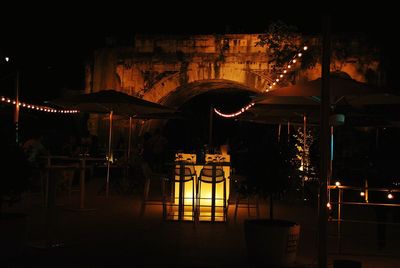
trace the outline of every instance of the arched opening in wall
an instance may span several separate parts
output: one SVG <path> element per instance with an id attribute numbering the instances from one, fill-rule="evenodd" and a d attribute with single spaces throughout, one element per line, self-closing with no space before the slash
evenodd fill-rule
<path id="1" fill-rule="evenodd" d="M 169 120 L 164 127 L 164 132 L 168 137 L 171 150 L 180 150 L 190 152 L 194 152 L 199 150 L 205 145 L 216 148 L 225 143 L 235 135 L 239 134 L 241 124 L 232 118 L 224 118 L 217 115 L 211 110 L 214 107 L 227 113 L 234 112 L 240 109 L 251 101 L 251 92 L 234 89 L 218 89 L 220 90 L 209 91 L 198 95 L 187 100 L 178 107 L 184 116 L 184 119 L 178 120 Z"/>

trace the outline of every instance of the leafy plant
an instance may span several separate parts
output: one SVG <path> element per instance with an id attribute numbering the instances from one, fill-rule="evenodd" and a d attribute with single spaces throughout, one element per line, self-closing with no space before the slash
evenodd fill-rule
<path id="1" fill-rule="evenodd" d="M 270 210 L 270 218 L 274 219 L 273 210 L 273 202 L 274 198 L 282 194 L 289 184 L 291 177 L 295 176 L 296 167 L 293 161 L 295 154 L 294 147 L 284 143 L 276 144 L 272 139 L 268 139 L 264 144 L 256 144 L 253 153 L 253 157 L 251 160 L 251 168 L 249 171 L 250 184 L 257 189 L 257 192 L 264 198 L 269 198 Z"/>

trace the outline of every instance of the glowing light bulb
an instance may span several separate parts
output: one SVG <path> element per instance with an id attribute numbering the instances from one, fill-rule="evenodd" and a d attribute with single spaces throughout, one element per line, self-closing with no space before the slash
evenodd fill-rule
<path id="1" fill-rule="evenodd" d="M 285 73 L 287 73 L 287 70 L 282 71 Z"/>
<path id="2" fill-rule="evenodd" d="M 282 79 L 283 75 L 283 74 L 281 74 L 280 76 Z"/>
<path id="3" fill-rule="evenodd" d="M 276 82 L 279 82 L 279 79 L 277 77 Z"/>
<path id="4" fill-rule="evenodd" d="M 293 61 L 293 63 L 296 63 L 297 62 L 295 58 Z"/>
<path id="5" fill-rule="evenodd" d="M 331 209 L 331 205 L 328 201 L 327 206 L 328 207 L 326 208 Z"/>
<path id="6" fill-rule="evenodd" d="M 305 51 L 309 48 L 306 46 L 304 46 L 303 49 Z"/>
<path id="7" fill-rule="evenodd" d="M 361 191 L 360 194 L 360 196 L 364 197 L 365 196 L 365 192 L 363 191 Z"/>
<path id="8" fill-rule="evenodd" d="M 298 53 L 298 57 L 302 57 L 302 53 Z"/>
<path id="9" fill-rule="evenodd" d="M 393 194 L 389 192 L 387 195 L 388 200 L 389 199 L 393 199 L 394 198 Z"/>
<path id="10" fill-rule="evenodd" d="M 288 65 L 288 69 L 292 68 L 291 67 L 291 65 Z"/>
<path id="11" fill-rule="evenodd" d="M 341 183 L 338 181 L 336 181 L 335 184 L 337 187 L 341 186 Z"/>

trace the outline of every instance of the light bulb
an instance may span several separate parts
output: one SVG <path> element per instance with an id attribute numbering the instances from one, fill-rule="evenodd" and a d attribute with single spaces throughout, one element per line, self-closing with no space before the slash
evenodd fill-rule
<path id="1" fill-rule="evenodd" d="M 336 181 L 335 184 L 337 187 L 341 186 L 341 183 L 338 181 Z"/>

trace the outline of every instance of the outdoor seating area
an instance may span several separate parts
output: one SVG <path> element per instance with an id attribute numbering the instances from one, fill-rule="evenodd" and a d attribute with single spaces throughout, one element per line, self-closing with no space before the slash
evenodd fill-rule
<path id="1" fill-rule="evenodd" d="M 256 11 L 233 14 L 225 7 L 220 14 L 206 5 L 207 9 L 198 19 L 193 16 L 201 7 L 191 8 L 189 20 L 184 18 L 185 11 L 176 16 L 161 8 L 168 18 L 157 21 L 163 15 L 150 16 L 157 26 L 156 34 L 147 31 L 148 22 L 132 23 L 140 8 L 125 17 L 120 11 L 116 20 L 96 12 L 85 13 L 85 19 L 96 13 L 96 21 L 82 23 L 83 36 L 74 36 L 79 30 L 72 27 L 78 18 L 68 18 L 68 35 L 61 27 L 36 27 L 27 34 L 21 26 L 0 44 L 0 149 L 0 267 L 189 267 L 350 268 L 400 267 L 400 182 L 398 168 L 400 145 L 400 95 L 395 68 L 393 40 L 379 29 L 391 25 L 359 11 L 334 14 L 335 20 L 323 11 L 319 16 L 323 25 L 319 26 L 315 14 L 286 15 L 304 29 L 273 19 L 273 14 L 256 15 Z M 266 20 L 264 32 L 247 28 L 255 18 Z M 223 32 L 214 28 L 223 14 L 230 15 L 223 23 Z M 179 19 L 169 33 L 160 30 L 175 18 Z M 196 20 L 202 27 L 194 29 L 189 24 Z M 207 24 L 213 25 L 208 32 L 202 29 Z M 58 16 L 47 20 L 53 25 Z M 365 33 L 356 31 L 362 24 Z M 189 27 L 184 32 L 179 26 Z"/>

